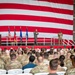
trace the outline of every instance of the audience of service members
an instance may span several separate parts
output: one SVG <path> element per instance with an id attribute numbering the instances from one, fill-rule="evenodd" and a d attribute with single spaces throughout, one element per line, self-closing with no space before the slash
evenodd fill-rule
<path id="1" fill-rule="evenodd" d="M 64 75 L 75 75 L 75 49 L 73 48 L 61 48 L 55 49 L 52 47 L 49 49 L 41 48 L 43 49 L 36 48 L 38 49 L 34 49 L 34 47 L 30 48 L 26 47 L 25 49 L 19 48 L 15 50 L 12 48 L 9 50 L 6 49 L 6 48 L 3 50 L 0 49 L 0 69 L 10 70 L 11 69 L 21 69 L 23 70 L 28 68 L 32 68 L 30 72 L 30 73 L 34 74 L 37 73 L 48 72 L 49 74 L 50 75 L 57 75 L 56 71 L 57 72 L 66 71 L 66 74 Z M 67 70 L 64 69 L 64 67 L 67 67 Z"/>

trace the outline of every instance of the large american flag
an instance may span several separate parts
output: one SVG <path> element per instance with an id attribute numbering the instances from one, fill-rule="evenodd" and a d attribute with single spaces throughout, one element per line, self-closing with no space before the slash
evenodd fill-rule
<path id="1" fill-rule="evenodd" d="M 63 37 L 64 39 L 68 39 L 72 40 L 73 38 L 73 0 L 0 0 L 0 33 L 2 36 L 3 37 L 7 36 L 8 34 L 8 27 L 10 27 L 10 31 L 12 38 L 14 35 L 14 25 L 16 29 L 16 36 L 17 36 L 21 37 L 19 36 L 20 34 L 20 27 L 21 27 L 23 35 L 24 38 L 26 35 L 25 36 L 26 32 L 26 26 L 28 29 L 28 35 L 29 37 L 33 37 L 33 33 L 35 30 L 36 29 L 37 29 L 39 33 L 38 37 L 41 38 L 55 38 L 59 37 L 56 35 L 61 31 L 63 33 Z"/>

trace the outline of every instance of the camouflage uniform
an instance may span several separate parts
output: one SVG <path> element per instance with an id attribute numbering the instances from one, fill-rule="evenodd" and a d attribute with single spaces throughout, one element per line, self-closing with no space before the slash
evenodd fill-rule
<path id="1" fill-rule="evenodd" d="M 44 65 L 49 65 L 49 61 L 46 59 L 44 59 L 43 62 Z"/>
<path id="2" fill-rule="evenodd" d="M 3 60 L 1 58 L 0 60 L 0 69 L 5 69 L 5 64 Z"/>
<path id="3" fill-rule="evenodd" d="M 43 63 L 40 65 L 39 65 L 32 69 L 30 73 L 34 73 L 33 74 L 37 73 L 48 72 L 48 65 L 44 65 Z"/>
<path id="4" fill-rule="evenodd" d="M 75 68 L 72 68 L 70 69 L 67 70 L 67 75 L 75 75 Z"/>
<path id="5" fill-rule="evenodd" d="M 18 61 L 17 60 L 13 61 L 9 60 L 11 61 L 6 64 L 6 68 L 7 70 L 12 69 L 21 69 L 22 67 L 21 63 Z"/>
<path id="6" fill-rule="evenodd" d="M 25 54 L 24 54 L 21 60 L 21 62 L 22 66 L 26 65 L 29 61 L 29 57 Z"/>
<path id="7" fill-rule="evenodd" d="M 1 58 L 6 64 L 10 59 L 10 56 L 6 55 L 2 55 Z"/>
<path id="8" fill-rule="evenodd" d="M 59 33 L 58 34 L 59 45 L 62 44 L 62 40 L 63 34 L 61 32 Z"/>
<path id="9" fill-rule="evenodd" d="M 49 55 L 48 59 L 49 61 L 53 59 L 53 55 Z"/>
<path id="10" fill-rule="evenodd" d="M 18 54 L 17 59 L 20 63 L 23 57 L 23 55 L 19 55 Z"/>
<path id="11" fill-rule="evenodd" d="M 66 60 L 66 65 L 68 69 L 69 69 L 73 67 L 72 65 L 72 61 L 69 59 L 70 60 Z"/>

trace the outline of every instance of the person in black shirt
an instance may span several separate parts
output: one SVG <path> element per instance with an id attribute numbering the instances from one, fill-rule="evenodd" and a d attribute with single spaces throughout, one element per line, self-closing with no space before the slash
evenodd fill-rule
<path id="1" fill-rule="evenodd" d="M 37 35 L 39 34 L 37 30 L 37 28 L 34 33 L 34 44 L 37 45 Z"/>

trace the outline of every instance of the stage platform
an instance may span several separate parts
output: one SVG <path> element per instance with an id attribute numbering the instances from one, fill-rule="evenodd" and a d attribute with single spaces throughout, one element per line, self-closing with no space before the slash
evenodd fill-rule
<path id="1" fill-rule="evenodd" d="M 0 46 L 1 49 L 4 50 L 4 48 L 8 49 L 8 50 L 12 48 L 15 49 L 17 49 L 19 47 L 24 48 L 28 47 L 29 48 L 33 47 L 36 48 L 43 48 L 50 49 L 51 46 L 47 45 L 49 46 L 38 46 L 40 45 L 36 46 L 32 45 L 33 46 Z M 66 46 L 52 46 L 55 48 L 62 48 L 66 47 L 67 48 L 71 48 L 73 46 L 68 46 L 70 45 Z M 75 46 L 74 47 L 75 49 Z"/>

